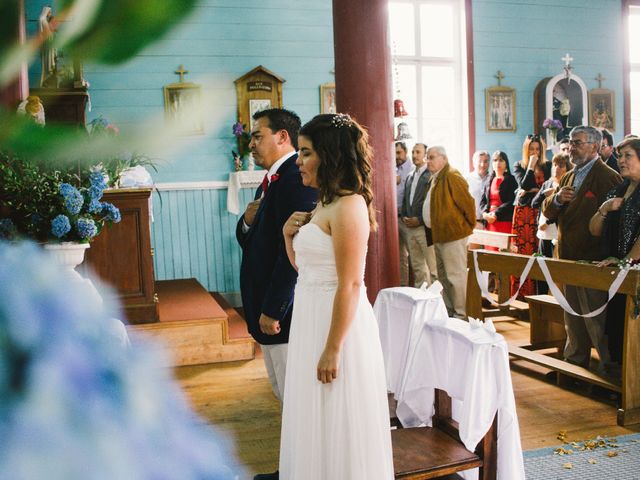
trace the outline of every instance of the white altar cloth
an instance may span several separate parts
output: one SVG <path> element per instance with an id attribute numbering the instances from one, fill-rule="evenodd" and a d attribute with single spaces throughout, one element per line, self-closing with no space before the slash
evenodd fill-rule
<path id="1" fill-rule="evenodd" d="M 474 451 L 477 444 L 490 427 L 496 413 L 498 414 L 497 480 L 520 480 L 525 478 L 518 422 L 509 366 L 507 343 L 501 335 L 481 327 L 474 328 L 470 323 L 450 317 L 445 324 L 437 325 L 425 321 L 408 358 L 404 377 L 396 396 L 398 402 L 397 415 L 402 424 L 407 427 L 431 424 L 431 418 L 434 413 L 434 388 L 445 390 L 453 399 L 453 418 L 459 422 L 461 440 L 467 449 Z"/>
<path id="2" fill-rule="evenodd" d="M 446 307 L 440 294 L 436 294 L 420 289 L 409 287 L 396 287 L 381 290 L 376 299 L 374 307 L 374 312 L 377 319 L 385 364 L 388 391 L 398 393 L 406 368 L 407 360 L 411 355 L 421 331 L 425 322 L 445 323 L 448 319 Z"/>
<path id="3" fill-rule="evenodd" d="M 227 211 L 235 215 L 240 214 L 240 208 L 238 196 L 240 188 L 245 187 L 256 187 L 261 184 L 264 177 L 267 172 L 264 170 L 253 170 L 251 171 L 242 171 L 230 172 L 229 177 L 227 193 Z"/>

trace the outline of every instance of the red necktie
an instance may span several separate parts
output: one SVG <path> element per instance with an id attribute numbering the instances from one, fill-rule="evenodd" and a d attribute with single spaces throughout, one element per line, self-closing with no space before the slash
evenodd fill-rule
<path id="1" fill-rule="evenodd" d="M 264 179 L 263 177 L 262 185 L 261 185 L 263 193 L 266 193 L 269 183 L 268 174 L 265 174 Z"/>

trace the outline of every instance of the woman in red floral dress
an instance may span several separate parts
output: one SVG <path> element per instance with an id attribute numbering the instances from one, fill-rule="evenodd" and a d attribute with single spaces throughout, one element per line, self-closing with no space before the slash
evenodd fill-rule
<path id="1" fill-rule="evenodd" d="M 514 167 L 514 176 L 518 183 L 512 227 L 512 233 L 516 235 L 512 245 L 516 254 L 532 255 L 538 251 L 537 224 L 539 209 L 531 207 L 531 202 L 543 183 L 550 177 L 550 165 L 545 156 L 545 146 L 543 138 L 537 135 L 528 135 L 523 144 L 522 158 Z M 527 279 L 520 290 L 518 298 L 522 299 L 524 296 L 535 294 L 535 284 L 532 280 Z M 519 278 L 511 276 L 511 295 L 515 294 L 519 285 Z"/>

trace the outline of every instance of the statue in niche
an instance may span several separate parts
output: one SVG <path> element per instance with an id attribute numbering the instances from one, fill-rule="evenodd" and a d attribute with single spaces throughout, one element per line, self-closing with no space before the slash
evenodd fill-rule
<path id="1" fill-rule="evenodd" d="M 56 25 L 52 14 L 52 10 L 50 6 L 45 6 L 40 14 L 38 22 L 39 26 L 39 32 L 42 39 L 41 56 L 41 86 L 46 87 L 57 87 L 57 61 L 58 57 L 56 49 L 54 46 L 54 34 Z"/>
<path id="2" fill-rule="evenodd" d="M 583 124 L 583 118 L 584 114 L 583 109 L 583 92 L 579 84 L 575 81 L 571 83 L 565 79 L 561 79 L 553 86 L 553 118 L 559 120 L 562 124 L 565 131 L 569 130 L 573 127 Z"/>

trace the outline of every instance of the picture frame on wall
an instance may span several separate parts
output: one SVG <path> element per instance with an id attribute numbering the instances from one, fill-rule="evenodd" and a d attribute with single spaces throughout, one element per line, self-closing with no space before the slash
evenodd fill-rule
<path id="1" fill-rule="evenodd" d="M 321 85 L 320 86 L 320 113 L 337 113 L 336 107 L 335 96 L 335 83 L 326 83 Z"/>
<path id="2" fill-rule="evenodd" d="M 202 108 L 201 86 L 197 84 L 182 82 L 167 85 L 163 87 L 164 97 L 165 120 L 182 135 L 200 135 L 204 134 L 204 128 Z"/>
<path id="3" fill-rule="evenodd" d="M 485 103 L 486 125 L 487 131 L 516 131 L 516 90 L 510 87 L 500 86 L 489 87 L 485 91 Z"/>
<path id="4" fill-rule="evenodd" d="M 599 88 L 588 91 L 588 95 L 589 125 L 598 128 L 605 128 L 610 131 L 615 131 L 615 92 L 612 90 Z"/>

